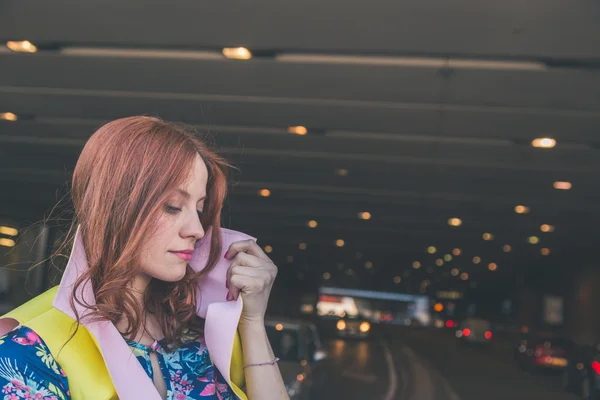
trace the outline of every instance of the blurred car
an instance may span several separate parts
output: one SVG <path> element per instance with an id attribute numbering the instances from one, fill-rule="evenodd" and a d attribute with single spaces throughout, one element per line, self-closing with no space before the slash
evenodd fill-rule
<path id="1" fill-rule="evenodd" d="M 515 358 L 522 369 L 532 371 L 539 369 L 554 370 L 560 370 L 566 368 L 568 363 L 567 354 L 570 347 L 570 341 L 560 336 L 550 333 L 539 333 L 537 334 L 526 334 L 522 336 L 515 350 Z"/>
<path id="2" fill-rule="evenodd" d="M 592 346 L 586 344 L 581 346 L 574 346 L 569 353 L 567 365 L 563 373 L 563 387 L 566 392 L 573 393 L 579 395 L 584 399 L 593 400 L 600 399 L 600 345 Z"/>
<path id="3" fill-rule="evenodd" d="M 484 319 L 478 318 L 467 318 L 459 324 L 455 334 L 459 344 L 477 344 L 490 345 L 493 337 L 493 335 L 490 322 Z"/>
<path id="4" fill-rule="evenodd" d="M 290 400 L 309 400 L 315 392 L 320 390 L 325 383 L 325 375 L 327 368 L 323 365 L 328 356 L 322 347 L 316 327 L 310 322 L 280 318 L 270 318 L 265 321 L 267 334 L 272 348 L 275 355 L 280 358 L 279 366 Z"/>
<path id="5" fill-rule="evenodd" d="M 359 315 L 353 316 L 346 315 L 345 317 L 338 320 L 336 324 L 337 335 L 341 337 L 348 338 L 353 338 L 366 339 L 370 337 L 372 328 L 371 323 L 365 318 Z"/>

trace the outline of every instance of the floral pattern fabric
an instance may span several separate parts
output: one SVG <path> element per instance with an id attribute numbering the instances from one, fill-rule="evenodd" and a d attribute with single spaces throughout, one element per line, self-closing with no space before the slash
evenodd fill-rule
<path id="1" fill-rule="evenodd" d="M 69 400 L 70 396 L 67 376 L 50 352 L 43 340 L 32 329 L 21 326 L 0 339 L 0 400 Z M 155 377 L 149 354 L 156 353 L 159 365 L 167 387 L 167 400 L 206 400 L 210 399 L 233 400 L 237 398 L 211 360 L 205 343 L 202 339 L 188 342 L 173 352 L 166 352 L 160 340 L 149 347 L 126 339 L 130 348 L 150 378 Z"/>

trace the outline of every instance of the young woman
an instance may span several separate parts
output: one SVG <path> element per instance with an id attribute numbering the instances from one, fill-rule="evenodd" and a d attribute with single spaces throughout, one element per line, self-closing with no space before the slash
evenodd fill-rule
<path id="1" fill-rule="evenodd" d="M 226 162 L 208 149 L 202 141 L 181 127 L 151 117 L 130 117 L 108 123 L 91 136 L 80 155 L 73 175 L 72 194 L 75 215 L 68 242 L 72 250 L 61 284 L 0 319 L 0 332 L 7 334 L 0 339 L 0 388 L 5 399 L 170 399 L 288 399 L 287 393 L 265 331 L 264 315 L 277 268 L 250 236 L 220 227 L 220 213 L 226 193 Z"/>

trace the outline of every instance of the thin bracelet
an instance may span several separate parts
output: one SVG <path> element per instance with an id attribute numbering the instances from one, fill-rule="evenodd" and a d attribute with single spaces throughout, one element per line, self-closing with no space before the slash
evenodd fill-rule
<path id="1" fill-rule="evenodd" d="M 274 365 L 280 360 L 277 356 L 273 361 L 269 362 L 254 364 L 249 364 L 243 367 L 243 369 L 248 368 L 246 367 L 261 366 L 270 365 Z"/>

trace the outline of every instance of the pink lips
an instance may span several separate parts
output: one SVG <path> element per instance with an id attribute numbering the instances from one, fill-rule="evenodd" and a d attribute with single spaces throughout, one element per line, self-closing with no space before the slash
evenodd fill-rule
<path id="1" fill-rule="evenodd" d="M 171 252 L 171 253 L 180 258 L 186 261 L 190 261 L 191 259 L 191 253 L 181 252 Z"/>

